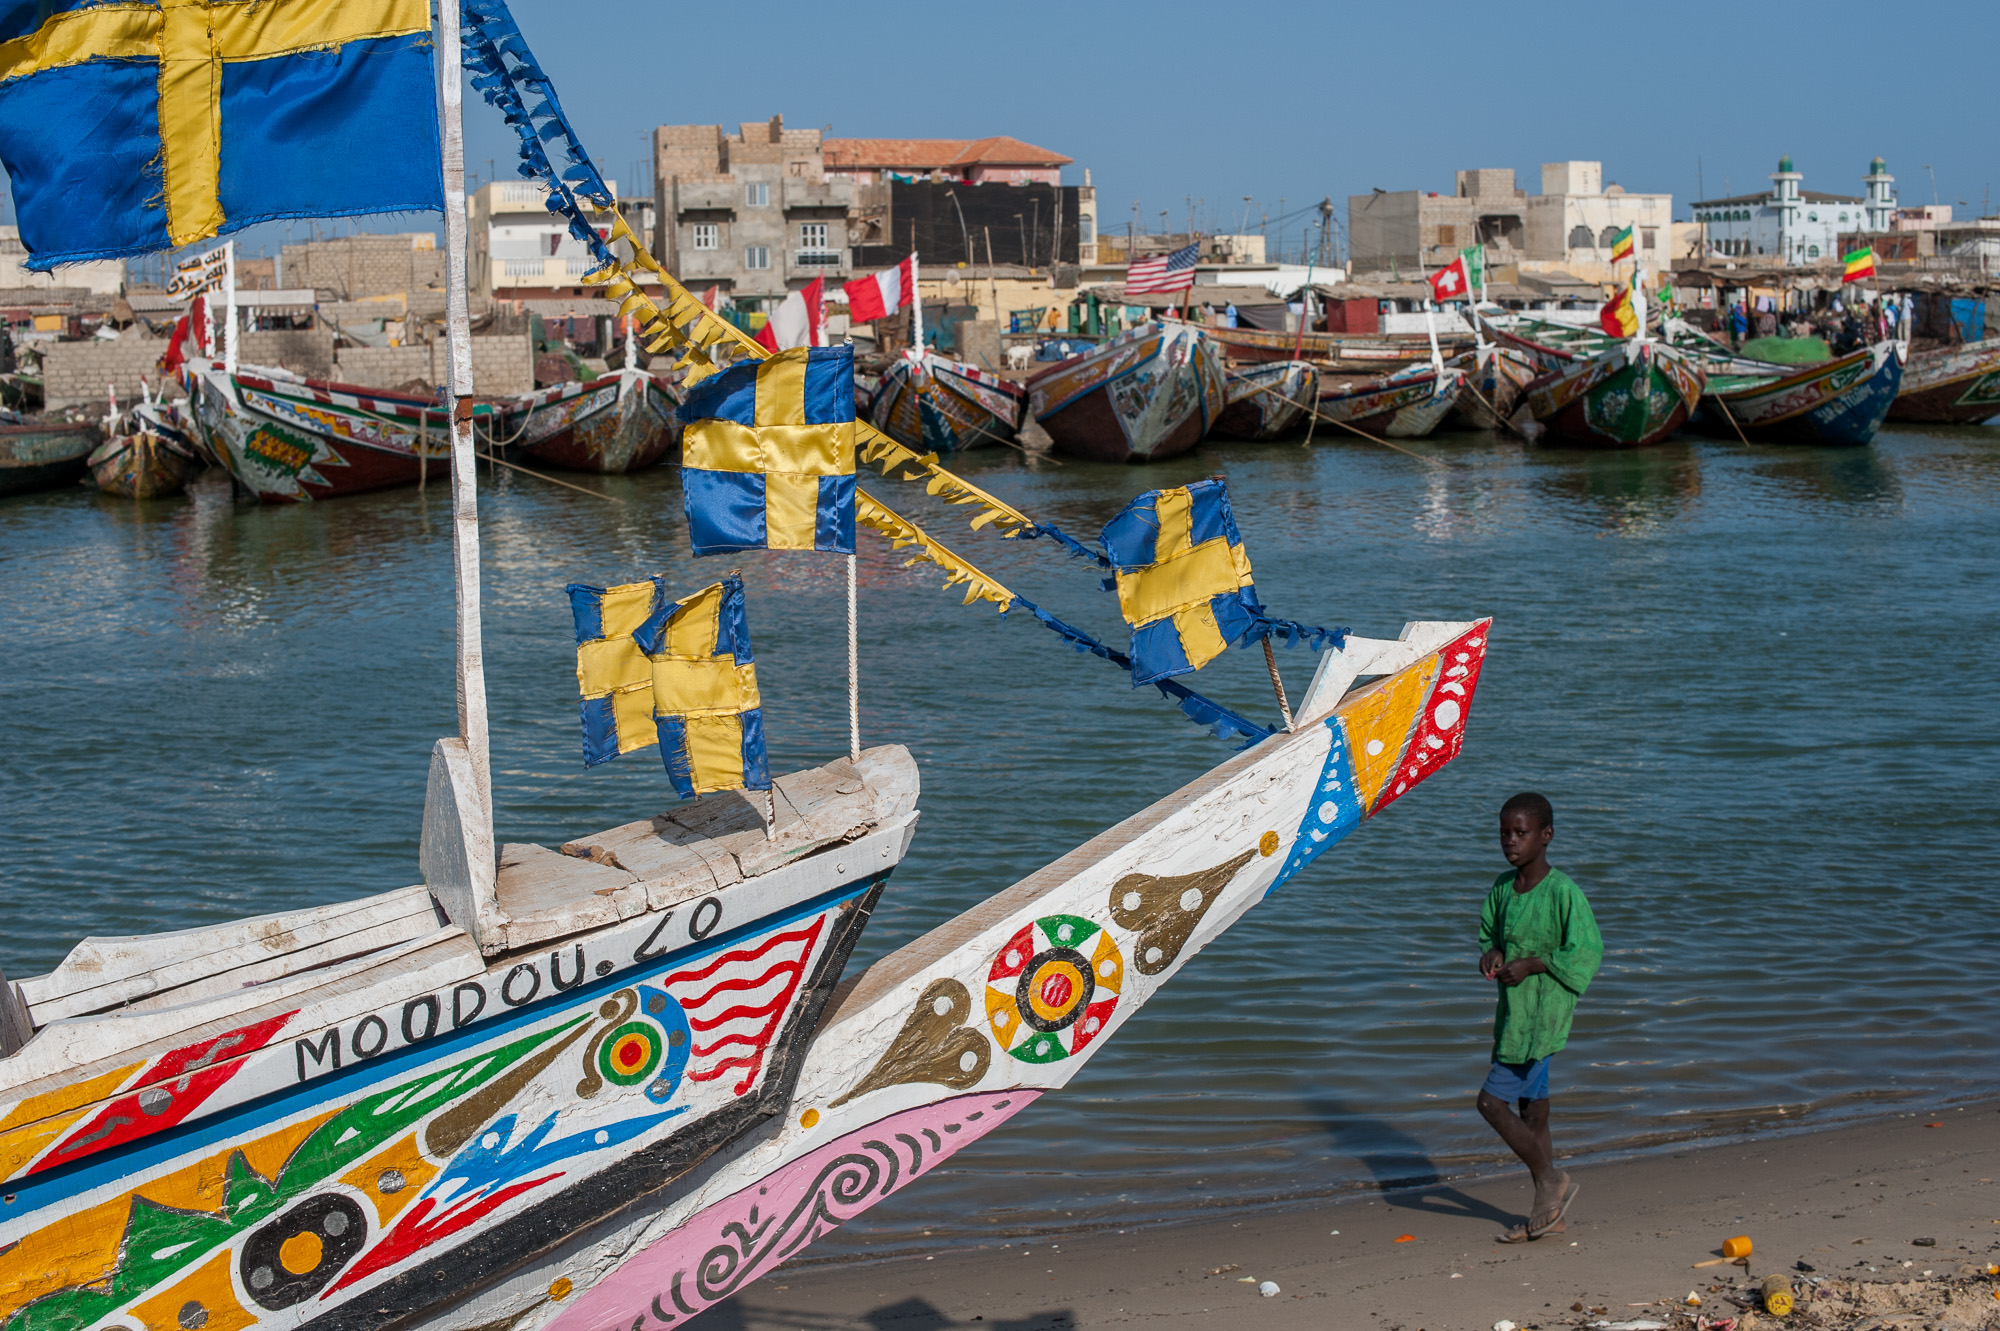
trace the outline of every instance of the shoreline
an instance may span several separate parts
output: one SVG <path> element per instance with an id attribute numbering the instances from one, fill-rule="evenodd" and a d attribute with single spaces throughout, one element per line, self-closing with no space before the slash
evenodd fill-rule
<path id="1" fill-rule="evenodd" d="M 687 1324 L 702 1331 L 967 1326 L 1026 1328 L 1097 1326 L 1168 1320 L 1197 1327 L 1251 1318 L 1270 1328 L 1368 1324 L 1432 1331 L 1484 1331 L 1503 1319 L 1527 1327 L 1665 1317 L 1689 1293 L 1741 1277 L 1734 1267 L 1695 1269 L 1731 1235 L 1749 1234 L 1757 1246 L 1749 1270 L 1757 1279 L 1803 1261 L 1819 1274 L 1931 1283 L 2000 1248 L 2000 1098 L 1819 1128 L 1566 1159 L 1580 1186 L 1568 1233 L 1517 1246 L 1492 1242 L 1527 1207 L 1530 1189 L 1519 1168 L 1398 1188 L 1376 1188 L 1315 1202 L 1259 1206 L 1207 1217 L 859 1259 L 801 1257 Z M 1258 1297 L 1258 1282 L 1278 1284 L 1275 1297 Z M 1735 1316 L 1725 1302 L 1707 1315 Z"/>

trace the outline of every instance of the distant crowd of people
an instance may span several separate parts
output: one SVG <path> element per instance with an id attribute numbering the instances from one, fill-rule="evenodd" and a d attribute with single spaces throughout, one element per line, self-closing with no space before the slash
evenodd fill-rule
<path id="1" fill-rule="evenodd" d="M 1747 310 L 1741 301 L 1730 304 L 1727 324 L 1735 349 L 1753 337 L 1821 338 L 1835 355 L 1843 355 L 1896 336 L 1902 309 L 1898 303 L 1878 298 L 1870 302 L 1846 301 L 1835 297 L 1826 309 L 1781 311 L 1774 309 Z"/>

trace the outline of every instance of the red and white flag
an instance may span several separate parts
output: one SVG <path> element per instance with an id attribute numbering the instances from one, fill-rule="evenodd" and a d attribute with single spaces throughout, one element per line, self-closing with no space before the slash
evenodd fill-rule
<path id="1" fill-rule="evenodd" d="M 1436 301 L 1441 302 L 1469 299 L 1470 282 L 1463 257 L 1458 257 L 1449 265 L 1429 275 L 1429 280 Z"/>
<path id="2" fill-rule="evenodd" d="M 852 322 L 867 322 L 892 316 L 910 304 L 915 298 L 914 264 L 916 256 L 912 255 L 893 268 L 847 282 L 842 286 Z"/>
<path id="3" fill-rule="evenodd" d="M 709 287 L 702 295 L 700 299 L 711 311 L 716 310 L 720 291 L 719 284 Z"/>
<path id="4" fill-rule="evenodd" d="M 773 351 L 809 346 L 816 347 L 826 345 L 823 322 L 823 278 L 817 277 L 802 290 L 790 293 L 755 337 L 758 342 Z"/>

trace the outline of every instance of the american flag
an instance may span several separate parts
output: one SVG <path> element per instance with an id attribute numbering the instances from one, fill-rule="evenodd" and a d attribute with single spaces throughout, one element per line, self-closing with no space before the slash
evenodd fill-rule
<path id="1" fill-rule="evenodd" d="M 1131 264 L 1126 277 L 1125 290 L 1128 295 L 1169 293 L 1189 290 L 1194 283 L 1198 249 L 1198 242 L 1165 255 Z"/>

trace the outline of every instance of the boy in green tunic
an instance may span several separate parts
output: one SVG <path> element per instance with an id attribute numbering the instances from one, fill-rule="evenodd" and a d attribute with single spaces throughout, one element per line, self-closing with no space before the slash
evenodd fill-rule
<path id="1" fill-rule="evenodd" d="M 1568 1174 L 1555 1167 L 1549 1129 L 1549 1068 L 1551 1056 L 1566 1045 L 1576 1004 L 1602 962 L 1603 943 L 1588 903 L 1579 887 L 1565 874 L 1550 867 L 1546 853 L 1554 831 L 1552 807 L 1542 795 L 1524 792 L 1509 799 L 1499 812 L 1501 850 L 1513 870 L 1498 877 L 1485 900 L 1480 926 L 1480 973 L 1499 984 L 1491 1069 L 1477 1100 L 1479 1111 L 1530 1171 L 1535 1189 L 1533 1209 L 1525 1223 L 1500 1237 L 1502 1242 L 1523 1242 L 1561 1229 L 1578 1187 Z"/>

